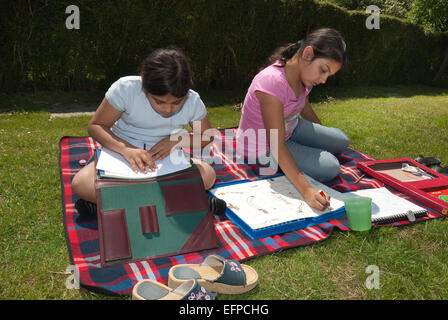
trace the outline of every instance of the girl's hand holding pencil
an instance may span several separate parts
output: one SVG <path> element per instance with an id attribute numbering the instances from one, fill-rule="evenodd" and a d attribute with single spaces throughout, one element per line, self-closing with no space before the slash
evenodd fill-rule
<path id="1" fill-rule="evenodd" d="M 170 137 L 166 137 L 154 145 L 148 152 L 149 154 L 152 158 L 152 160 L 161 160 L 170 155 L 170 154 L 175 146 L 179 144 L 180 138 L 176 140 L 176 139 L 172 140 Z"/>
<path id="2" fill-rule="evenodd" d="M 319 194 L 324 198 L 326 202 L 325 207 L 325 208 L 329 207 L 327 208 L 331 209 L 330 204 L 330 195 L 329 195 L 322 190 L 319 190 Z"/>
<path id="3" fill-rule="evenodd" d="M 322 211 L 326 209 L 330 206 L 330 195 L 329 195 L 322 190 L 318 190 L 312 187 L 310 187 L 305 191 L 303 195 L 305 200 L 309 206 L 315 209 Z"/>
<path id="4" fill-rule="evenodd" d="M 138 148 L 133 148 L 127 147 L 122 154 L 130 164 L 132 169 L 136 174 L 139 170 L 144 173 L 147 173 L 147 166 L 152 172 L 158 168 L 155 162 L 150 154 L 146 150 Z"/>

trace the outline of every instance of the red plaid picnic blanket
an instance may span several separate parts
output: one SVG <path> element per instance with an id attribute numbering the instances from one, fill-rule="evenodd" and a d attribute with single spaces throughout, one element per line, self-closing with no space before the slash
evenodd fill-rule
<path id="1" fill-rule="evenodd" d="M 313 244 L 327 239 L 335 228 L 342 231 L 350 230 L 345 216 L 299 230 L 255 240 L 248 238 L 243 231 L 227 218 L 215 216 L 215 228 L 219 241 L 219 247 L 215 249 L 164 258 L 150 259 L 142 261 L 120 264 L 104 268 L 100 266 L 99 234 L 96 216 L 81 218 L 74 207 L 77 197 L 72 193 L 71 184 L 72 177 L 83 167 L 79 160 L 88 160 L 99 146 L 91 137 L 63 137 L 60 141 L 60 169 L 62 196 L 63 219 L 70 262 L 76 267 L 81 285 L 90 290 L 101 293 L 117 295 L 131 295 L 134 284 L 143 279 L 151 279 L 167 284 L 168 271 L 174 264 L 201 263 L 209 254 L 218 254 L 225 258 L 237 259 L 241 261 L 280 250 Z M 215 139 L 208 152 L 208 156 L 213 158 L 213 167 L 217 174 L 216 184 L 227 183 L 242 180 L 256 180 L 260 178 L 257 165 L 241 164 L 236 161 L 235 150 L 234 129 L 223 129 L 216 132 Z M 340 192 L 346 192 L 360 189 L 382 187 L 382 183 L 366 176 L 358 183 L 354 183 L 362 173 L 356 167 L 356 162 L 374 159 L 352 148 L 337 156 L 341 164 L 340 175 L 326 185 Z M 442 216 L 427 207 L 429 213 L 427 217 L 418 218 L 417 222 Z M 408 224 L 408 221 L 400 221 L 388 225 L 398 226 Z M 407 196 L 392 190 L 391 191 L 410 200 Z"/>

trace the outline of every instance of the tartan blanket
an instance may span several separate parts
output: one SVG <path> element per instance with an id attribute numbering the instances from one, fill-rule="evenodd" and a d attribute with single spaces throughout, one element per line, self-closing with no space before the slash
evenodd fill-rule
<path id="1" fill-rule="evenodd" d="M 90 137 L 63 137 L 60 141 L 60 172 L 62 195 L 62 218 L 65 231 L 70 263 L 75 266 L 82 286 L 92 291 L 112 295 L 131 295 L 133 286 L 142 279 L 152 279 L 166 284 L 170 267 L 177 264 L 200 263 L 210 254 L 218 254 L 224 257 L 243 261 L 258 256 L 285 249 L 308 245 L 325 240 L 331 235 L 333 230 L 349 231 L 348 223 L 345 216 L 299 230 L 255 240 L 248 238 L 242 230 L 225 217 L 215 217 L 215 228 L 219 242 L 219 247 L 215 249 L 175 256 L 120 264 L 104 268 L 100 266 L 99 234 L 96 216 L 81 218 L 74 207 L 77 197 L 72 193 L 71 184 L 72 178 L 83 166 L 81 160 L 88 160 L 93 154 L 95 149 L 102 147 Z M 216 185 L 243 180 L 256 180 L 260 178 L 257 165 L 239 164 L 235 156 L 235 141 L 232 137 L 236 129 L 223 129 L 216 131 L 215 139 L 209 150 L 208 156 L 213 157 L 214 162 L 212 166 L 217 174 Z M 340 192 L 345 192 L 384 186 L 380 181 L 367 177 L 355 184 L 362 173 L 356 167 L 357 162 L 362 161 L 375 160 L 367 155 L 353 149 L 349 149 L 337 156 L 341 164 L 340 174 L 326 185 Z M 414 223 L 443 216 L 428 208 L 428 217 L 418 218 Z M 410 221 L 400 221 L 387 225 L 392 226 L 408 225 Z M 390 189 L 394 193 L 410 200 L 407 196 Z"/>

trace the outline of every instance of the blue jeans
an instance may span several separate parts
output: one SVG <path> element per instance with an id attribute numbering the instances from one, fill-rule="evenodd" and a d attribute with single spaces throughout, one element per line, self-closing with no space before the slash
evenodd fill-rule
<path id="1" fill-rule="evenodd" d="M 298 124 L 290 138 L 286 141 L 286 145 L 291 153 L 300 170 L 318 181 L 324 182 L 332 180 L 338 175 L 340 164 L 338 160 L 333 154 L 343 152 L 349 146 L 350 142 L 346 134 L 339 129 L 320 125 L 300 118 Z M 267 153 L 268 165 L 265 159 L 258 161 L 265 166 L 278 168 L 277 162 L 270 152 Z M 274 160 L 274 166 L 269 162 Z"/>

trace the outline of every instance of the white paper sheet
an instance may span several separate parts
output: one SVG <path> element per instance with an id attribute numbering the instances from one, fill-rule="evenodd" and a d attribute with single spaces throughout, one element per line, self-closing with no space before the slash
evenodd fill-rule
<path id="1" fill-rule="evenodd" d="M 105 171 L 104 172 L 103 176 L 120 178 L 141 179 L 164 175 L 186 169 L 190 167 L 190 164 L 186 158 L 182 149 L 176 149 L 167 157 L 161 160 L 158 160 L 154 163 L 158 166 L 158 170 L 152 171 L 148 168 L 146 174 L 139 170 L 136 174 L 132 169 L 129 163 L 122 155 L 107 148 L 102 148 L 96 169 Z"/>

